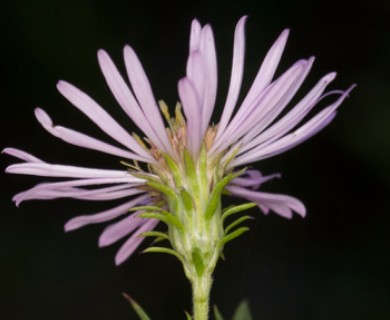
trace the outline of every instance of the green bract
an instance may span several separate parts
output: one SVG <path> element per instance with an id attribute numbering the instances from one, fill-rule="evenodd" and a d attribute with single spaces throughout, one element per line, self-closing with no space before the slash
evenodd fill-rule
<path id="1" fill-rule="evenodd" d="M 186 148 L 182 148 L 180 161 L 174 159 L 166 154 L 162 154 L 159 163 L 155 165 L 150 165 L 151 172 L 157 174 L 160 180 L 138 171 L 132 174 L 147 180 L 146 184 L 156 195 L 155 205 L 133 207 L 130 211 L 141 211 L 139 217 L 147 219 L 156 219 L 166 224 L 168 228 L 167 233 L 155 231 L 145 232 L 142 236 L 154 237 L 158 240 L 169 240 L 171 248 L 151 246 L 145 252 L 169 253 L 177 257 L 183 264 L 184 270 L 186 275 L 193 284 L 199 276 L 206 274 L 211 275 L 220 256 L 222 256 L 224 244 L 240 235 L 249 228 L 244 227 L 234 230 L 237 225 L 251 218 L 247 216 L 240 217 L 224 227 L 225 218 L 255 206 L 251 203 L 235 206 L 222 210 L 221 200 L 225 186 L 235 178 L 243 173 L 245 169 L 235 172 L 224 172 L 227 163 L 220 163 L 221 157 L 208 158 L 206 147 L 204 145 L 198 159 L 194 160 Z"/>

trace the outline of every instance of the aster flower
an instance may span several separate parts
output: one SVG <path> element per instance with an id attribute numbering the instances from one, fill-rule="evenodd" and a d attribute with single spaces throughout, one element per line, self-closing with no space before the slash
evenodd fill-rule
<path id="1" fill-rule="evenodd" d="M 239 20 L 234 33 L 234 48 L 230 83 L 221 117 L 216 125 L 211 123 L 217 92 L 217 61 L 213 33 L 210 25 L 201 26 L 197 19 L 192 22 L 186 74 L 178 83 L 179 101 L 172 116 L 164 102 L 156 102 L 151 86 L 138 57 L 130 46 L 125 46 L 123 53 L 128 80 L 123 77 L 108 54 L 103 50 L 98 51 L 99 65 L 109 88 L 122 109 L 143 134 L 143 138 L 127 132 L 92 98 L 68 82 L 58 81 L 57 88 L 64 97 L 114 140 L 115 144 L 102 141 L 71 129 L 53 124 L 49 115 L 41 107 L 35 110 L 36 118 L 49 133 L 70 144 L 113 155 L 122 160 L 122 166 L 114 170 L 98 169 L 47 163 L 26 152 L 8 147 L 3 152 L 18 158 L 24 162 L 8 166 L 6 172 L 11 173 L 61 178 L 60 181 L 41 183 L 30 189 L 15 195 L 13 199 L 17 205 L 26 200 L 68 198 L 95 201 L 123 199 L 123 203 L 111 209 L 96 213 L 77 216 L 65 224 L 65 231 L 71 231 L 87 225 L 114 221 L 104 229 L 99 239 L 99 246 L 106 246 L 126 238 L 115 258 L 116 264 L 120 264 L 130 257 L 147 235 L 168 240 L 173 248 L 151 247 L 145 251 L 171 253 L 183 263 L 185 273 L 199 293 L 194 292 L 194 301 L 210 290 L 211 280 L 201 282 L 196 279 L 211 274 L 225 244 L 246 231 L 248 227 L 238 227 L 250 216 L 241 216 L 228 226 L 224 224 L 226 218 L 256 205 L 266 214 L 271 211 L 285 218 L 291 218 L 294 212 L 304 218 L 306 211 L 302 202 L 291 196 L 258 191 L 262 184 L 280 174 L 264 176 L 257 170 L 244 168 L 252 163 L 277 155 L 290 149 L 314 135 L 332 121 L 340 105 L 352 89 L 324 92 L 337 75 L 333 72 L 326 74 L 298 103 L 286 109 L 312 68 L 314 57 L 299 60 L 278 77 L 274 76 L 288 38 L 289 30 L 284 30 L 269 50 L 245 98 L 238 104 L 244 68 L 245 37 L 244 32 L 246 16 Z M 225 193 L 251 202 L 222 210 L 221 196 Z M 329 105 L 313 113 L 312 109 L 325 97 L 330 95 L 336 97 Z M 160 221 L 168 226 L 167 233 L 153 230 Z"/>

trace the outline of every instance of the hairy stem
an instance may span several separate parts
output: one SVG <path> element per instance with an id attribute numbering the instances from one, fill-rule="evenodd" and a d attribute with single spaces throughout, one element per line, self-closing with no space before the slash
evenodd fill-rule
<path id="1" fill-rule="evenodd" d="M 212 281 L 211 273 L 206 272 L 200 276 L 194 278 L 192 282 L 193 304 L 193 320 L 207 320 L 209 312 L 209 300 Z"/>

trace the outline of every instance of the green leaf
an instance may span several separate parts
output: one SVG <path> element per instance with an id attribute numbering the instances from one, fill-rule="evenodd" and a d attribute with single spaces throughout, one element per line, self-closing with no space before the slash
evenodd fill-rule
<path id="1" fill-rule="evenodd" d="M 155 177 L 157 176 L 152 176 L 151 174 L 143 173 L 143 171 L 139 172 L 137 171 L 131 171 L 131 175 L 135 177 L 137 177 L 143 179 L 147 181 L 145 184 L 149 183 L 147 182 L 152 182 L 161 183 L 161 182 L 160 178 Z M 148 170 L 152 172 L 151 168 Z"/>
<path id="2" fill-rule="evenodd" d="M 151 245 L 153 245 L 163 241 L 165 241 L 168 239 L 160 237 L 157 237 L 152 241 Z"/>
<path id="3" fill-rule="evenodd" d="M 242 227 L 238 229 L 223 237 L 218 244 L 219 247 L 221 247 L 227 243 L 228 242 L 238 237 L 244 233 L 250 230 L 249 229 L 248 227 Z"/>
<path id="4" fill-rule="evenodd" d="M 178 218 L 167 211 L 160 208 L 158 208 L 158 213 L 156 212 L 151 212 L 147 211 L 139 214 L 138 217 L 142 218 L 153 219 L 157 219 L 165 223 L 169 226 L 173 226 L 177 228 L 180 232 L 184 232 L 184 228 L 182 224 Z"/>
<path id="5" fill-rule="evenodd" d="M 180 170 L 177 164 L 168 154 L 164 153 L 162 153 L 162 155 L 164 158 L 172 174 L 176 187 L 179 188 L 182 184 L 182 182 Z"/>
<path id="6" fill-rule="evenodd" d="M 148 231 L 143 233 L 142 232 L 141 236 L 146 237 L 156 237 L 157 239 L 168 240 L 169 240 L 169 236 L 165 233 L 157 231 Z"/>
<path id="7" fill-rule="evenodd" d="M 192 316 L 186 311 L 184 311 L 186 316 L 186 319 L 188 320 L 192 320 Z"/>
<path id="8" fill-rule="evenodd" d="M 130 212 L 135 211 L 159 211 L 164 210 L 161 207 L 148 205 L 149 206 L 139 206 L 133 207 L 129 209 Z"/>
<path id="9" fill-rule="evenodd" d="M 233 317 L 232 320 L 251 320 L 253 319 L 252 316 L 250 309 L 249 304 L 247 300 L 245 300 L 241 302 L 236 309 Z"/>
<path id="10" fill-rule="evenodd" d="M 163 215 L 159 213 L 151 212 L 145 212 L 138 215 L 139 218 L 150 219 L 154 219 L 159 220 L 163 222 L 168 225 L 169 225 L 169 220 Z"/>
<path id="11" fill-rule="evenodd" d="M 142 308 L 139 304 L 128 295 L 126 293 L 122 293 L 124 297 L 130 304 L 133 309 L 138 316 L 140 320 L 151 320 L 151 319 Z"/>
<path id="12" fill-rule="evenodd" d="M 243 169 L 243 170 L 229 174 L 219 181 L 214 187 L 210 196 L 210 198 L 209 202 L 205 211 L 205 216 L 207 220 L 210 220 L 215 212 L 219 202 L 220 202 L 221 194 L 225 186 L 231 181 L 238 176 L 242 174 L 242 172 L 246 170 L 247 169 Z"/>
<path id="13" fill-rule="evenodd" d="M 225 171 L 229 163 L 235 158 L 241 147 L 241 144 L 234 149 L 231 149 L 228 154 L 228 156 L 224 163 L 223 162 L 222 170 Z"/>
<path id="14" fill-rule="evenodd" d="M 217 306 L 215 304 L 214 307 L 213 306 L 215 320 L 224 320 Z"/>
<path id="15" fill-rule="evenodd" d="M 149 247 L 142 252 L 145 253 L 163 253 L 172 255 L 179 259 L 180 262 L 184 263 L 182 258 L 181 255 L 172 249 L 163 247 Z"/>
<path id="16" fill-rule="evenodd" d="M 192 211 L 192 210 L 194 207 L 193 199 L 191 195 L 183 188 L 181 188 L 180 191 L 181 198 L 185 208 L 187 212 Z"/>
<path id="17" fill-rule="evenodd" d="M 191 190 L 194 194 L 194 198 L 198 198 L 199 194 L 199 185 L 197 177 L 196 167 L 195 166 L 192 158 L 187 149 L 184 149 L 184 158 L 185 168 L 187 179 L 192 190 Z"/>
<path id="18" fill-rule="evenodd" d="M 145 184 L 150 187 L 162 193 L 167 196 L 170 200 L 177 200 L 178 196 L 174 190 L 166 185 L 159 182 L 153 181 L 147 181 Z"/>
<path id="19" fill-rule="evenodd" d="M 244 216 L 243 216 L 239 218 L 230 224 L 225 228 L 225 234 L 228 234 L 231 229 L 232 229 L 241 223 L 248 220 L 253 219 L 251 216 L 246 216 L 248 215 Z"/>
<path id="20" fill-rule="evenodd" d="M 251 202 L 240 205 L 227 207 L 222 212 L 222 219 L 223 221 L 228 217 L 233 214 L 241 212 L 247 210 L 256 206 L 258 204 Z"/>

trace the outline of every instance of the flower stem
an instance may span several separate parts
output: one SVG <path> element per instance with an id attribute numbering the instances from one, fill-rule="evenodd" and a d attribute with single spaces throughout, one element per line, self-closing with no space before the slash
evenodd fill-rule
<path id="1" fill-rule="evenodd" d="M 209 312 L 209 299 L 212 281 L 211 273 L 206 272 L 194 278 L 192 282 L 193 304 L 193 320 L 207 320 Z"/>

